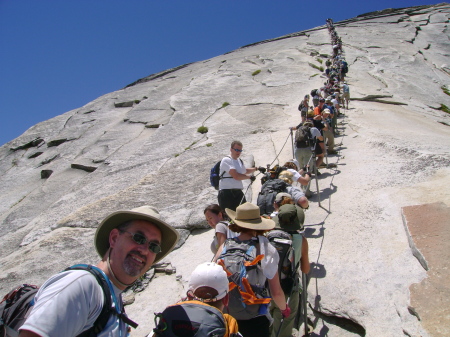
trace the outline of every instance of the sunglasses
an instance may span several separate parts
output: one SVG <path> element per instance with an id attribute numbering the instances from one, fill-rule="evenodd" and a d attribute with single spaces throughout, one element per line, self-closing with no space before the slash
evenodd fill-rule
<path id="1" fill-rule="evenodd" d="M 239 152 L 239 153 L 243 151 L 242 149 L 238 149 L 232 148 L 234 151 Z"/>
<path id="2" fill-rule="evenodd" d="M 123 232 L 130 234 L 133 241 L 138 244 L 140 245 L 144 245 L 148 243 L 148 247 L 150 251 L 156 254 L 160 253 L 161 251 L 161 247 L 158 243 L 152 242 L 149 241 L 143 234 L 137 233 L 133 233 L 126 231 L 121 230 L 120 232 L 125 233 Z"/>

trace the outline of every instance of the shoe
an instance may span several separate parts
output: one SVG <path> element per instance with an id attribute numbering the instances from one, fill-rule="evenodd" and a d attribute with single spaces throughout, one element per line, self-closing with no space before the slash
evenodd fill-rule
<path id="1" fill-rule="evenodd" d="M 333 150 L 329 151 L 331 150 L 328 150 L 328 154 L 337 154 L 337 151 Z"/>
<path id="2" fill-rule="evenodd" d="M 328 166 L 324 163 L 323 163 L 318 167 L 321 168 L 325 168 Z"/>
<path id="3" fill-rule="evenodd" d="M 317 176 L 320 176 L 321 174 L 321 172 L 317 170 Z"/>

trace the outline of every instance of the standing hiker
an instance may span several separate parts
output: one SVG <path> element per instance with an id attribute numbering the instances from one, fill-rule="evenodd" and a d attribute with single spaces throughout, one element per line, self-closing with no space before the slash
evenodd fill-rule
<path id="1" fill-rule="evenodd" d="M 256 178 L 252 175 L 248 175 L 255 172 L 257 168 L 246 168 L 243 162 L 240 158 L 240 156 L 243 150 L 243 144 L 239 141 L 232 141 L 230 149 L 230 156 L 224 157 L 221 162 L 220 167 L 220 171 L 222 176 L 219 182 L 219 186 L 218 201 L 221 208 L 224 209 L 228 208 L 234 210 L 242 203 L 246 202 L 245 196 L 243 192 L 243 185 L 242 180 L 250 179 L 252 183 Z"/>
<path id="2" fill-rule="evenodd" d="M 283 291 L 280 284 L 278 273 L 278 253 L 263 234 L 275 227 L 275 223 L 269 219 L 261 218 L 259 207 L 250 203 L 246 203 L 237 207 L 236 211 L 229 209 L 224 210 L 233 222 L 229 227 L 234 231 L 240 233 L 238 237 L 226 240 L 214 258 L 223 265 L 235 287 L 230 292 L 230 299 L 228 309 L 229 313 L 237 319 L 240 333 L 245 337 L 269 337 L 271 318 L 267 308 L 272 299 L 280 309 L 283 316 L 288 317 L 291 309 L 287 306 Z M 265 285 L 267 280 L 270 291 L 270 297 Z"/>
<path id="3" fill-rule="evenodd" d="M 291 289 L 283 289 L 285 293 L 288 304 L 291 309 L 291 313 L 288 317 L 284 318 L 277 307 L 271 304 L 270 312 L 274 319 L 272 330 L 271 337 L 291 337 L 299 306 L 301 287 L 299 283 L 299 270 L 305 274 L 309 273 L 310 267 L 308 252 L 308 243 L 306 239 L 303 235 L 304 212 L 298 207 L 294 205 L 294 202 L 289 194 L 285 193 L 279 193 L 276 198 L 274 205 L 275 210 L 273 219 L 276 223 L 275 230 L 281 229 L 292 237 L 292 246 L 294 250 L 294 270 L 285 273 L 293 279 L 288 282 L 284 281 L 285 286 Z M 282 269 L 286 269 L 286 264 L 284 264 Z M 271 236 L 271 232 L 267 235 Z"/>
<path id="4" fill-rule="evenodd" d="M 305 95 L 303 99 L 298 107 L 298 109 L 301 113 L 301 118 L 302 122 L 305 122 L 307 117 L 307 113 L 309 108 L 309 95 Z"/>
<path id="5" fill-rule="evenodd" d="M 123 304 L 121 293 L 149 270 L 152 264 L 162 259 L 173 249 L 179 238 L 178 232 L 168 224 L 160 219 L 159 213 L 153 208 L 149 206 L 144 206 L 127 211 L 118 211 L 111 214 L 104 219 L 97 228 L 94 241 L 97 252 L 102 259 L 96 266 L 105 278 L 109 286 L 114 304 L 114 308 L 104 328 L 99 335 L 104 336 L 127 336 L 128 326 L 124 318 Z M 29 316 L 20 329 L 19 337 L 26 337 L 47 336 L 51 337 L 64 336 L 77 336 L 91 327 L 97 319 L 102 309 L 105 298 L 102 288 L 93 274 L 84 270 L 73 270 L 56 274 L 46 281 L 36 294 L 34 306 Z"/>
<path id="6" fill-rule="evenodd" d="M 346 106 L 347 111 L 348 109 L 350 97 L 350 89 L 347 83 L 348 82 L 344 82 L 342 87 L 343 91 L 343 106 Z"/>
<path id="7" fill-rule="evenodd" d="M 226 214 L 217 204 L 211 204 L 205 208 L 204 212 L 205 218 L 208 223 L 215 231 L 214 239 L 211 245 L 211 250 L 215 255 L 219 246 L 220 247 L 226 239 L 238 236 L 238 234 L 231 231 L 229 228 L 230 223 L 228 222 L 228 218 Z"/>
<path id="8" fill-rule="evenodd" d="M 324 153 L 319 143 L 321 140 L 323 143 L 323 137 L 320 132 L 317 128 L 313 126 L 313 122 L 307 120 L 304 124 L 300 123 L 297 127 L 291 127 L 290 130 L 297 130 L 300 128 L 304 128 L 306 135 L 307 141 L 301 143 L 296 141 L 295 148 L 295 156 L 301 168 L 307 166 L 312 155 L 312 161 L 310 167 L 311 171 L 314 172 L 314 163 L 318 169 L 323 161 Z"/>

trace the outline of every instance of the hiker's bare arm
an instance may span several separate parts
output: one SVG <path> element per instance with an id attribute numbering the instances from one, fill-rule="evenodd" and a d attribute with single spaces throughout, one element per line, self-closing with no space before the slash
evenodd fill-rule
<path id="1" fill-rule="evenodd" d="M 286 303 L 285 296 L 280 284 L 278 272 L 277 272 L 273 278 L 268 280 L 270 291 L 272 298 L 280 310 L 282 310 L 286 309 L 287 304 Z"/>
<path id="2" fill-rule="evenodd" d="M 223 242 L 219 247 L 212 261 L 213 262 L 217 262 L 217 261 L 219 258 L 223 249 Z"/>
<path id="3" fill-rule="evenodd" d="M 250 179 L 250 176 L 243 174 L 239 173 L 234 169 L 230 169 L 229 174 L 236 180 L 243 180 Z"/>
<path id="4" fill-rule="evenodd" d="M 216 232 L 217 242 L 218 240 L 218 246 L 220 247 L 222 246 L 224 242 L 227 238 L 226 234 L 218 232 Z"/>
<path id="5" fill-rule="evenodd" d="M 41 336 L 35 333 L 28 330 L 20 330 L 19 337 L 41 337 Z"/>
<path id="6" fill-rule="evenodd" d="M 304 236 L 302 239 L 302 254 L 300 259 L 301 271 L 306 274 L 308 274 L 310 270 L 309 254 L 308 253 L 309 249 L 308 248 L 308 242 L 306 238 Z"/>
<path id="7" fill-rule="evenodd" d="M 247 168 L 246 170 L 246 174 L 252 173 L 256 171 L 256 167 L 252 167 L 254 168 Z"/>

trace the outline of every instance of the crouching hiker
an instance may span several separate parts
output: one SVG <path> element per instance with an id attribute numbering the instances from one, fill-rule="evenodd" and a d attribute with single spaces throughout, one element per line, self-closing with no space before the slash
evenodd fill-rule
<path id="1" fill-rule="evenodd" d="M 128 324 L 132 322 L 125 315 L 121 294 L 126 288 L 130 286 L 150 268 L 152 264 L 162 259 L 173 249 L 179 238 L 178 232 L 168 224 L 160 219 L 159 214 L 155 209 L 149 206 L 143 206 L 129 211 L 118 211 L 111 214 L 102 221 L 98 227 L 94 239 L 95 247 L 102 260 L 95 266 L 89 266 L 100 275 L 98 279 L 93 273 L 86 270 L 71 270 L 62 272 L 52 277 L 44 283 L 37 293 L 34 299 L 34 305 L 29 316 L 21 327 L 19 337 L 47 336 L 51 337 L 66 336 L 128 336 Z M 106 295 L 105 287 L 110 290 L 108 299 Z M 111 304 L 108 308 L 106 303 Z M 90 329 L 94 326 L 95 330 Z"/>
<path id="2" fill-rule="evenodd" d="M 224 271 L 222 267 L 213 262 L 207 262 L 196 267 L 191 276 L 189 283 L 189 289 L 187 293 L 187 300 L 183 301 L 168 307 L 161 313 L 155 314 L 156 328 L 155 326 L 153 337 L 170 337 L 201 336 L 209 336 L 226 337 L 241 336 L 238 332 L 238 326 L 236 320 L 229 315 L 222 312 L 223 308 L 228 304 L 228 298 L 229 284 L 226 272 Z"/>
<path id="3" fill-rule="evenodd" d="M 227 239 L 219 249 L 214 259 L 224 267 L 231 282 L 230 298 L 228 308 L 228 312 L 238 321 L 240 333 L 245 337 L 270 337 L 270 326 L 272 319 L 268 310 L 271 299 L 276 303 L 284 317 L 289 317 L 290 309 L 287 305 L 280 283 L 278 275 L 278 253 L 263 234 L 275 227 L 275 222 L 269 219 L 261 218 L 259 206 L 249 203 L 243 203 L 235 211 L 228 209 L 224 210 L 233 222 L 230 226 L 231 230 L 239 233 L 239 237 Z M 269 289 L 265 288 L 267 280 Z"/>
<path id="4" fill-rule="evenodd" d="M 288 317 L 284 317 L 275 304 L 271 302 L 270 312 L 274 319 L 274 321 L 271 331 L 271 337 L 291 337 L 299 306 L 301 289 L 299 282 L 300 277 L 299 273 L 299 269 L 305 274 L 309 273 L 310 268 L 308 252 L 308 242 L 302 233 L 304 229 L 304 213 L 299 207 L 294 205 L 294 202 L 289 194 L 285 193 L 278 193 L 274 204 L 275 210 L 273 219 L 276 224 L 276 228 L 267 234 L 268 239 L 277 250 L 280 256 L 279 267 L 280 282 L 290 308 L 291 312 Z"/>

